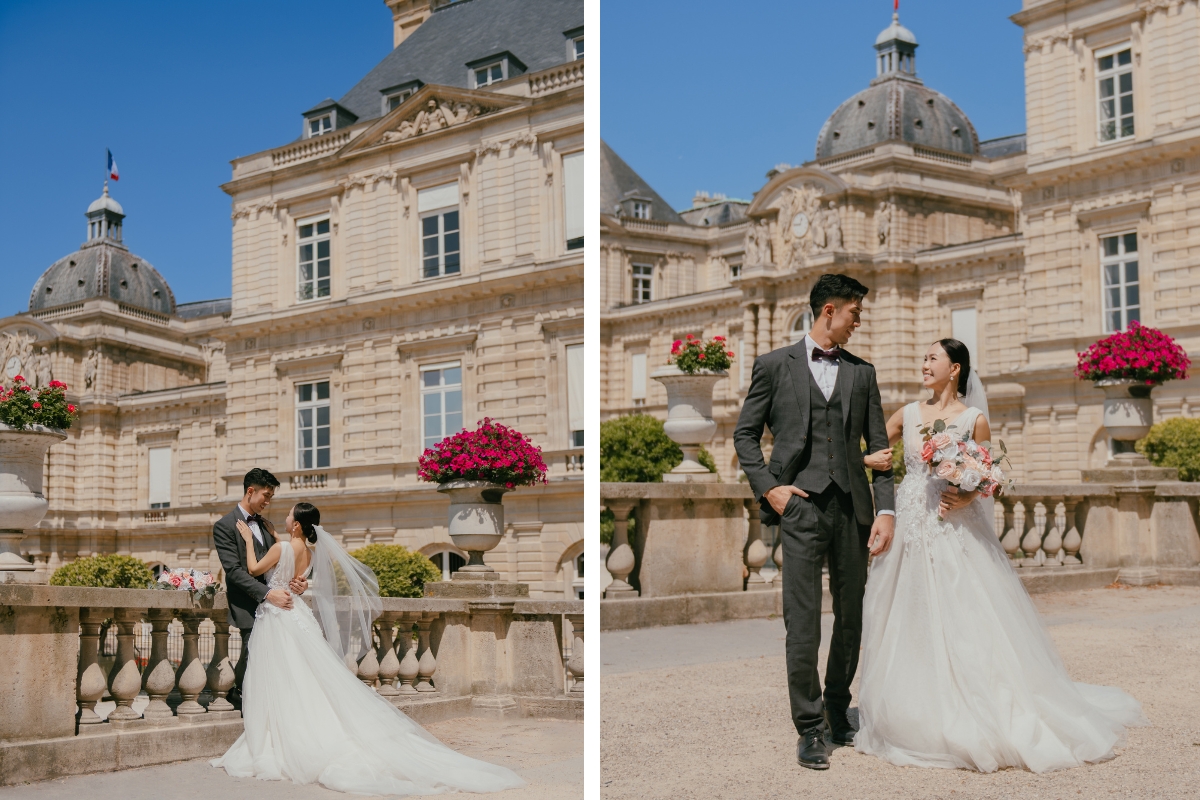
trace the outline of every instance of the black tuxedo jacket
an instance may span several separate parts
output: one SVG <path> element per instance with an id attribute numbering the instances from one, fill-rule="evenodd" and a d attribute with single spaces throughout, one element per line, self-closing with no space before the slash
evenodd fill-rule
<path id="1" fill-rule="evenodd" d="M 243 518 L 240 509 L 236 507 L 215 523 L 213 529 L 214 544 L 224 571 L 228 605 L 228 619 L 230 625 L 243 630 L 253 627 L 257 607 L 265 598 L 268 592 L 265 574 L 253 577 L 247 570 L 245 547 L 243 540 L 236 528 L 237 521 Z M 252 537 L 256 558 L 261 560 L 276 540 L 264 525 L 259 525 L 264 539 L 262 544 Z"/>
<path id="2" fill-rule="evenodd" d="M 755 360 L 750 388 L 742 407 L 734 434 L 734 442 L 740 465 L 760 503 L 760 518 L 764 524 L 779 525 L 780 519 L 764 498 L 765 493 L 776 486 L 793 484 L 799 471 L 810 433 L 810 373 L 804 339 L 797 343 L 760 356 Z M 873 472 L 874 504 L 864 469 L 856 456 L 862 452 L 860 442 L 865 438 L 868 454 L 886 448 L 888 440 L 875 371 L 871 364 L 842 349 L 837 378 L 837 387 L 841 400 L 846 451 L 853 463 L 849 465 L 850 491 L 859 524 L 870 525 L 875 517 L 874 506 L 881 510 L 894 510 L 894 485 L 892 469 Z M 773 434 L 773 446 L 769 464 L 764 462 L 761 440 L 765 426 Z"/>

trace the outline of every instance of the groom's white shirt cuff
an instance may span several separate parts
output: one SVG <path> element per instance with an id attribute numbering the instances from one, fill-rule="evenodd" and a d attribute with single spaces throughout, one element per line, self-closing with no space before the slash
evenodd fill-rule
<path id="1" fill-rule="evenodd" d="M 877 512 L 877 516 L 881 516 L 886 515 L 891 516 L 895 516 L 895 510 L 880 510 Z"/>

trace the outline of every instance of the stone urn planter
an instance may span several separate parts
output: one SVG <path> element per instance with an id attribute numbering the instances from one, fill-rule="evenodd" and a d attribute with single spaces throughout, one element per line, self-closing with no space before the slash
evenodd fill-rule
<path id="1" fill-rule="evenodd" d="M 664 424 L 664 431 L 670 439 L 679 444 L 683 452 L 683 461 L 670 472 L 664 475 L 663 480 L 669 482 L 717 482 L 717 475 L 710 472 L 698 459 L 700 446 L 711 440 L 717 429 L 717 423 L 712 419 L 713 389 L 717 382 L 728 377 L 728 372 L 701 371 L 694 374 L 687 374 L 674 365 L 668 365 L 657 370 L 650 376 L 666 388 L 668 399 L 668 417 Z"/>
<path id="2" fill-rule="evenodd" d="M 494 575 L 494 571 L 484 563 L 483 554 L 495 548 L 504 536 L 504 512 L 501 496 L 509 490 L 504 486 L 485 481 L 454 480 L 438 484 L 438 491 L 448 495 L 450 499 L 448 527 L 451 538 L 455 545 L 469 555 L 469 562 L 457 571 L 469 580 L 474 574 L 483 577 Z"/>
<path id="3" fill-rule="evenodd" d="M 1114 443 L 1114 455 L 1124 456 L 1124 460 L 1144 460 L 1134 451 L 1134 443 L 1148 434 L 1153 422 L 1153 411 L 1151 395 L 1154 386 L 1140 381 L 1121 379 L 1106 379 L 1093 382 L 1105 395 L 1103 407 L 1103 424 Z"/>
<path id="4" fill-rule="evenodd" d="M 65 432 L 36 425 L 27 430 L 19 430 L 0 423 L 0 582 L 33 582 L 34 565 L 20 556 L 20 543 L 27 530 L 36 528 L 48 510 L 48 503 L 43 494 L 43 470 L 47 451 L 50 446 L 67 438 Z"/>

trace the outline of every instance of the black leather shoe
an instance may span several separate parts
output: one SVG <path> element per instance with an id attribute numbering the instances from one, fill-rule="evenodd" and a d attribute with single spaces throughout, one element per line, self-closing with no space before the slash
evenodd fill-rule
<path id="1" fill-rule="evenodd" d="M 798 740 L 797 749 L 797 760 L 799 765 L 806 768 L 817 770 L 824 770 L 829 768 L 829 752 L 824 740 L 823 729 L 819 726 L 805 730 Z"/>
<path id="2" fill-rule="evenodd" d="M 826 716 L 828 721 L 829 739 L 832 744 L 840 746 L 853 746 L 856 732 L 848 719 L 846 709 L 826 709 Z"/>

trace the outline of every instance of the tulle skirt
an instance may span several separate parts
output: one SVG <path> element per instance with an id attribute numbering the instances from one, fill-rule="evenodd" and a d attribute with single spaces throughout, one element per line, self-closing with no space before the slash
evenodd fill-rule
<path id="1" fill-rule="evenodd" d="M 897 530 L 890 550 L 873 560 L 865 594 L 857 750 L 902 765 L 960 768 L 989 772 L 1004 767 L 1021 767 L 1040 773 L 1108 759 L 1123 741 L 1126 727 L 1149 724 L 1136 700 L 1119 689 L 1072 682 L 1027 593 L 998 542 L 982 503 L 977 502 L 936 521 L 937 500 L 944 482 L 911 472 L 897 492 Z"/>
<path id="2" fill-rule="evenodd" d="M 494 792 L 523 785 L 523 780 L 510 770 L 462 755 L 447 747 L 355 677 L 326 642 L 307 604 L 298 601 L 290 611 L 264 604 L 250 640 L 252 653 L 242 685 L 244 733 L 222 757 L 211 762 L 232 776 L 291 781 L 300 784 L 317 783 L 334 790 L 351 793 L 394 796 L 429 795 L 453 792 Z"/>

